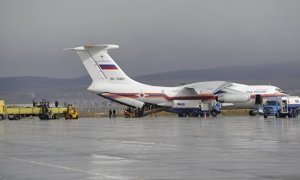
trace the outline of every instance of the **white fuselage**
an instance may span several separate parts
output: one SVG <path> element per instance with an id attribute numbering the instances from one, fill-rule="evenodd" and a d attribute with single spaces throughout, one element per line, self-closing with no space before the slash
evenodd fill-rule
<path id="1" fill-rule="evenodd" d="M 167 107 L 171 107 L 174 105 L 174 101 L 188 101 L 195 100 L 199 101 L 199 103 L 203 100 L 215 100 L 215 96 L 213 94 L 205 93 L 205 92 L 197 94 L 191 95 L 182 93 L 181 90 L 186 86 L 169 87 L 157 86 L 153 86 L 140 83 L 136 82 L 132 84 L 122 83 L 113 83 L 115 84 L 109 83 L 106 84 L 102 82 L 100 83 L 95 82 L 87 89 L 92 91 L 103 97 L 132 106 L 141 107 L 146 103 L 151 104 Z"/>

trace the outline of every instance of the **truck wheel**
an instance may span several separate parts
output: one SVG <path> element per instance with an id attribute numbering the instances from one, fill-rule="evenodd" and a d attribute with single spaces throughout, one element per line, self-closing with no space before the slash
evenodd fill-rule
<path id="1" fill-rule="evenodd" d="M 214 117 L 216 117 L 218 114 L 217 109 L 216 111 L 215 109 L 211 111 L 211 115 Z"/>
<path id="2" fill-rule="evenodd" d="M 287 114 L 288 118 L 292 118 L 293 116 L 293 111 L 291 110 L 290 112 L 289 110 Z"/>
<path id="3" fill-rule="evenodd" d="M 12 114 L 9 114 L 8 117 L 9 120 L 14 120 L 15 118 L 16 117 Z"/>
<path id="4" fill-rule="evenodd" d="M 204 112 L 201 112 L 200 115 L 200 117 L 204 117 Z"/>
<path id="5" fill-rule="evenodd" d="M 278 118 L 279 118 L 279 114 L 277 113 L 275 113 L 275 117 Z"/>
<path id="6" fill-rule="evenodd" d="M 264 118 L 267 118 L 269 116 L 265 115 L 264 114 Z"/>
<path id="7" fill-rule="evenodd" d="M 298 111 L 294 111 L 295 119 L 298 115 Z"/>
<path id="8" fill-rule="evenodd" d="M 250 110 L 249 113 L 250 116 L 255 116 L 254 112 L 252 111 L 254 110 Z"/>

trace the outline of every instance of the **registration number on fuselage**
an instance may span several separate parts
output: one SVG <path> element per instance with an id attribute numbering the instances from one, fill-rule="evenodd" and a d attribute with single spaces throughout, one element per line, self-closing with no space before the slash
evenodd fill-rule
<path id="1" fill-rule="evenodd" d="M 125 80 L 125 78 L 119 77 L 115 77 L 117 78 L 110 77 L 110 80 Z"/>

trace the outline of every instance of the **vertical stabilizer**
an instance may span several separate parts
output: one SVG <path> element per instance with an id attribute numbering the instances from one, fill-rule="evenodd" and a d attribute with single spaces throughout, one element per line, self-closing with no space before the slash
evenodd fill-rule
<path id="1" fill-rule="evenodd" d="M 118 45 L 107 45 L 103 44 L 105 45 L 94 45 L 84 46 L 73 48 L 70 49 L 76 51 L 82 61 L 93 81 L 106 81 L 114 83 L 114 82 L 123 83 L 135 82 L 130 78 L 128 77 L 109 55 L 107 52 L 110 49 L 115 49 L 119 47 Z"/>

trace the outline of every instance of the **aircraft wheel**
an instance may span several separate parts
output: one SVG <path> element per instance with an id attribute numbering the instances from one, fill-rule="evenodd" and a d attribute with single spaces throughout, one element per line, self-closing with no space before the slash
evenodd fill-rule
<path id="1" fill-rule="evenodd" d="M 178 113 L 178 117 L 188 117 L 188 115 L 184 112 L 180 113 Z"/>

